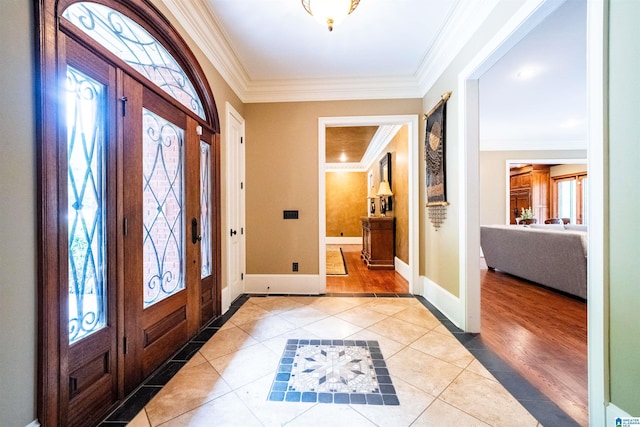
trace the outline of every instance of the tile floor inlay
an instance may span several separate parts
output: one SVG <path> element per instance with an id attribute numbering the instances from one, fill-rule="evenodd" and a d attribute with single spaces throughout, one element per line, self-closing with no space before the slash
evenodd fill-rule
<path id="1" fill-rule="evenodd" d="M 399 401 L 378 342 L 373 340 L 366 340 L 289 339 L 283 352 L 268 398 L 272 401 L 386 405 L 400 405 Z"/>

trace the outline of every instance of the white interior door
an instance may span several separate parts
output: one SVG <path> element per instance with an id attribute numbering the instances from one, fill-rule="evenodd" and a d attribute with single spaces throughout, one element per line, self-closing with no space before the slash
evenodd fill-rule
<path id="1" fill-rule="evenodd" d="M 226 118 L 227 130 L 226 134 L 227 160 L 227 254 L 227 288 L 222 290 L 222 308 L 224 312 L 234 300 L 244 292 L 245 258 L 245 235 L 244 231 L 245 215 L 245 193 L 244 189 L 245 167 L 244 119 L 228 102 L 226 108 Z"/>

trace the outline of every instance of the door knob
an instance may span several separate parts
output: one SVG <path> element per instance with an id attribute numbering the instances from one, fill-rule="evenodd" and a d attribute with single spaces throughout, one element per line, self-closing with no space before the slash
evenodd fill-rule
<path id="1" fill-rule="evenodd" d="M 230 231 L 230 235 L 231 237 L 237 234 L 237 231 L 232 229 Z"/>
<path id="2" fill-rule="evenodd" d="M 198 230 L 198 222 L 196 218 L 194 217 L 191 222 L 192 239 L 192 243 L 196 244 L 197 242 L 201 241 L 201 235 L 199 235 Z"/>

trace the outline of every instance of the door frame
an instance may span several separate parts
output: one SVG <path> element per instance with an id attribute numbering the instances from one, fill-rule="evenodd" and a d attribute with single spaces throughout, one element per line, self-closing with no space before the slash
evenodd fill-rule
<path id="1" fill-rule="evenodd" d="M 409 293 L 421 293 L 419 278 L 419 253 L 418 249 L 419 237 L 417 231 L 419 226 L 419 115 L 387 115 L 385 116 L 355 116 L 321 117 L 318 120 L 318 200 L 319 212 L 318 216 L 319 266 L 319 278 L 317 292 L 321 294 L 326 292 L 326 177 L 326 127 L 337 126 L 368 126 L 391 125 L 406 125 L 408 129 L 408 206 L 409 217 L 408 221 L 409 243 Z"/>
<path id="2" fill-rule="evenodd" d="M 241 271 L 246 277 L 246 236 L 245 232 L 246 204 L 246 193 L 245 189 L 246 179 L 246 143 L 245 120 L 241 114 L 228 102 L 225 103 L 226 112 L 225 116 L 226 120 L 225 142 L 226 144 L 226 171 L 225 176 L 229 176 L 236 171 L 238 171 L 238 177 L 243 186 L 239 193 L 240 205 L 238 212 L 238 222 L 241 226 L 239 237 L 241 240 L 240 257 Z M 240 131 L 243 141 L 241 150 L 242 154 L 238 157 L 237 162 L 233 161 L 232 151 L 230 148 L 233 143 L 230 122 L 233 120 L 238 121 L 241 129 Z M 231 285 L 228 276 L 224 282 L 227 286 L 221 290 L 222 309 L 222 313 L 227 311 L 234 299 L 231 294 Z M 230 208 L 231 204 L 231 192 L 235 190 L 231 188 L 232 180 L 226 179 L 226 204 L 227 206 L 225 224 L 227 225 L 225 230 L 229 230 L 231 212 Z M 231 240 L 227 233 L 224 233 L 226 244 L 225 260 L 226 272 L 227 276 L 231 270 L 230 266 L 231 261 Z M 244 279 L 242 279 L 242 287 L 244 292 Z"/>
<path id="3" fill-rule="evenodd" d="M 59 13 L 76 0 L 40 0 L 34 7 L 36 67 L 36 111 L 37 191 L 38 211 L 37 226 L 37 284 L 38 306 L 36 409 L 39 422 L 43 425 L 54 427 L 66 424 L 66 403 L 61 392 L 65 385 L 61 378 L 61 367 L 67 363 L 67 356 L 60 348 L 61 336 L 68 332 L 68 321 L 62 320 L 66 310 L 61 304 L 65 287 L 60 277 L 61 271 L 59 260 L 66 249 L 66 239 L 60 213 L 61 206 L 59 182 L 59 174 L 67 172 L 62 168 L 59 148 L 63 111 L 60 107 L 59 93 L 60 63 L 64 58 L 64 46 L 60 44 L 62 27 Z M 213 136 L 217 149 L 219 142 L 220 125 L 215 101 L 204 72 L 190 48 L 178 32 L 160 12 L 146 0 L 107 0 L 102 3 L 122 12 L 143 26 L 162 44 L 169 50 L 188 76 L 201 98 L 207 119 L 198 120 Z M 118 314 L 108 321 L 120 330 L 123 324 L 122 313 L 124 295 L 117 295 Z M 220 195 L 218 190 L 212 194 L 212 207 L 217 216 L 213 223 L 219 228 Z M 211 230 L 216 240 L 213 255 L 218 273 L 220 261 L 219 230 Z M 120 378 L 117 400 L 124 398 L 122 382 Z M 212 177 L 218 184 L 220 170 L 218 166 L 212 173 Z M 120 64 L 114 55 L 106 55 L 111 61 Z M 79 36 L 80 43 L 85 43 L 87 36 Z M 117 375 L 122 378 L 122 370 L 119 365 Z M 123 346 L 119 336 L 119 355 Z M 87 46 L 96 46 L 90 41 Z"/>
<path id="4" fill-rule="evenodd" d="M 607 289 L 604 240 L 607 215 L 605 185 L 607 152 L 605 132 L 606 88 L 605 62 L 607 2 L 600 0 L 587 0 L 587 77 L 588 135 L 589 213 L 590 219 L 588 253 L 588 347 L 589 421 L 596 425 L 612 425 L 617 408 L 610 403 L 608 385 L 607 332 Z M 458 146 L 460 155 L 459 190 L 461 203 L 458 227 L 459 227 L 460 299 L 464 306 L 464 314 L 461 320 L 463 330 L 470 332 L 479 332 L 480 324 L 479 230 L 479 185 L 477 181 L 479 162 L 479 103 L 478 78 L 534 26 L 561 4 L 548 0 L 529 0 L 497 33 L 467 65 L 458 76 L 459 112 L 459 137 Z"/>

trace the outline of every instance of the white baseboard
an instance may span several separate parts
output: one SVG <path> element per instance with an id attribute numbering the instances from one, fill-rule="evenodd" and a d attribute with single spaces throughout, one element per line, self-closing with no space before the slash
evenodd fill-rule
<path id="1" fill-rule="evenodd" d="M 335 245 L 343 244 L 347 245 L 356 244 L 362 244 L 362 237 L 326 237 L 325 239 L 325 243 L 328 244 L 337 244 Z"/>
<path id="2" fill-rule="evenodd" d="M 454 296 L 443 288 L 425 276 L 420 276 L 423 289 L 423 296 L 443 314 L 457 326 L 463 325 L 464 307 L 461 300 L 457 297 Z"/>
<path id="3" fill-rule="evenodd" d="M 397 257 L 395 257 L 395 270 L 404 278 L 408 281 L 410 282 L 411 272 L 409 265 L 404 262 Z"/>
<path id="4" fill-rule="evenodd" d="M 40 427 L 41 425 L 38 421 L 37 419 L 36 419 L 26 426 L 27 427 Z"/>
<path id="5" fill-rule="evenodd" d="M 247 274 L 245 277 L 245 292 L 249 294 L 255 293 L 262 294 L 321 294 L 325 292 L 326 288 L 326 279 L 317 275 L 297 275 L 293 274 L 285 275 L 251 275 Z"/>
<path id="6" fill-rule="evenodd" d="M 606 416 L 605 414 L 606 420 L 606 427 L 616 427 L 616 418 L 635 418 L 630 415 L 625 411 L 618 407 L 614 404 L 609 402 L 605 408 Z"/>
<path id="7" fill-rule="evenodd" d="M 221 314 L 225 314 L 228 310 L 229 309 L 232 302 L 230 299 L 228 286 L 225 286 L 221 291 Z"/>

